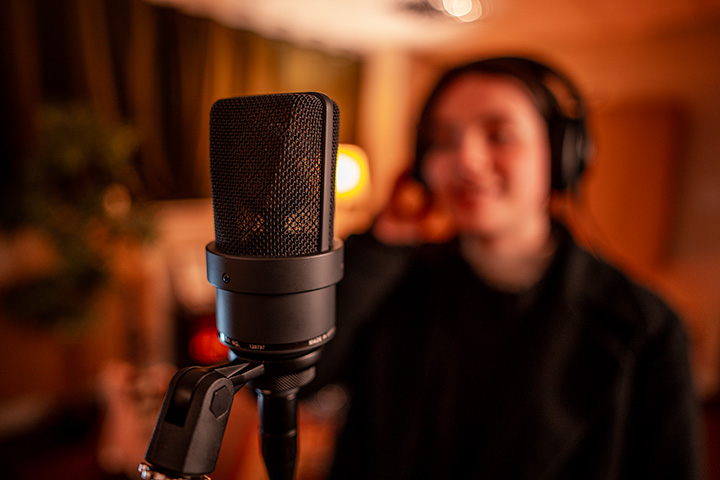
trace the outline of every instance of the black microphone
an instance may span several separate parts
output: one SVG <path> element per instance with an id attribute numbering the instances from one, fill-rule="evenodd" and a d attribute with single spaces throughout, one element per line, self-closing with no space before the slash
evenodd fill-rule
<path id="1" fill-rule="evenodd" d="M 308 92 L 230 98 L 219 100 L 212 107 L 210 118 L 210 165 L 216 240 L 207 246 L 208 281 L 216 287 L 217 326 L 221 340 L 230 347 L 233 357 L 264 364 L 265 374 L 251 382 L 259 397 L 263 456 L 271 478 L 293 478 L 295 450 L 297 391 L 312 380 L 319 349 L 333 337 L 335 330 L 335 286 L 343 276 L 342 243 L 333 237 L 335 177 L 339 127 L 338 106 L 323 93 Z"/>
<path id="2" fill-rule="evenodd" d="M 297 445 L 297 392 L 314 379 L 315 365 L 322 347 L 333 337 L 335 330 L 335 286 L 343 276 L 343 245 L 333 237 L 335 178 L 339 125 L 338 106 L 324 94 L 310 92 L 230 98 L 217 101 L 210 112 L 210 162 L 213 206 L 215 221 L 215 240 L 206 247 L 208 281 L 217 288 L 217 326 L 221 340 L 231 348 L 230 363 L 207 367 L 189 367 L 176 373 L 170 383 L 140 471 L 143 479 L 205 478 L 215 467 L 235 393 L 248 383 L 255 389 L 258 399 L 263 457 L 270 480 L 289 480 L 293 478 Z"/>
<path id="3" fill-rule="evenodd" d="M 318 348 L 332 337 L 335 329 L 335 285 L 342 276 L 342 254 L 340 242 L 334 243 L 333 230 L 335 175 L 339 126 L 338 106 L 324 94 L 311 92 L 240 97 L 218 100 L 212 107 L 210 118 L 210 165 L 216 241 L 207 246 L 208 279 L 217 289 L 217 324 L 221 339 L 239 356 L 263 360 L 299 355 Z"/>

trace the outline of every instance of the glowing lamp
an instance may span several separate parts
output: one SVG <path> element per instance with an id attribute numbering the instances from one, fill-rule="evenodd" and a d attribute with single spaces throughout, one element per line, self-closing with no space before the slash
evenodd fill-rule
<path id="1" fill-rule="evenodd" d="M 367 156 L 361 148 L 355 145 L 347 144 L 340 144 L 338 148 L 338 156 L 336 170 L 336 193 L 339 198 L 349 198 L 354 196 L 361 192 L 368 180 L 368 163 Z"/>

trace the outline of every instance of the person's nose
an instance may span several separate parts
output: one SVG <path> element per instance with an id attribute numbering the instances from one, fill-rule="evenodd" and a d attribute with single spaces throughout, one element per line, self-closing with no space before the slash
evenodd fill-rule
<path id="1" fill-rule="evenodd" d="M 487 141 L 478 132 L 468 129 L 463 133 L 457 148 L 457 155 L 456 166 L 458 173 L 464 176 L 469 175 L 476 175 L 480 174 L 488 168 L 490 164 L 490 154 Z"/>

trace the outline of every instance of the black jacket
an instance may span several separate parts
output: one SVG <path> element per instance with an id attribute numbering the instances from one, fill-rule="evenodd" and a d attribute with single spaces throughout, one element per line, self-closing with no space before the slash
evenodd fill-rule
<path id="1" fill-rule="evenodd" d="M 579 248 L 564 229 L 558 228 L 559 248 L 545 277 L 533 290 L 520 294 L 501 293 L 485 285 L 461 258 L 455 243 L 399 253 L 359 247 L 348 241 L 346 278 L 338 287 L 338 335 L 318 369 L 321 381 L 339 375 L 353 395 L 347 423 L 339 441 L 333 473 L 336 479 L 418 479 L 465 478 L 490 479 L 700 479 L 698 413 L 689 370 L 686 338 L 680 321 L 665 304 L 612 267 Z"/>

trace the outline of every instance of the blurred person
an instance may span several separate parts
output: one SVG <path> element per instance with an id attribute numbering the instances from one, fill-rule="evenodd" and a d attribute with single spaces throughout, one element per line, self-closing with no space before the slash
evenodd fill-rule
<path id="1" fill-rule="evenodd" d="M 678 317 L 667 305 L 614 267 L 578 246 L 569 231 L 550 215 L 550 195 L 576 189 L 591 149 L 581 95 L 564 75 L 532 60 L 506 57 L 483 60 L 452 69 L 443 76 L 431 94 L 420 116 L 413 176 L 427 191 L 430 206 L 393 205 L 381 214 L 370 232 L 346 240 L 346 276 L 338 288 L 338 332 L 318 367 L 318 382 L 341 381 L 350 393 L 350 410 L 338 441 L 332 476 L 338 479 L 508 478 L 517 479 L 626 479 L 649 478 L 693 479 L 702 477 L 698 411 L 689 368 L 686 334 Z M 440 211 L 446 212 L 455 233 L 447 242 L 410 245 L 425 237 L 428 221 Z"/>

